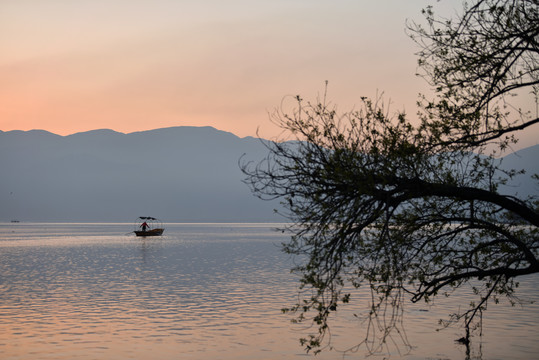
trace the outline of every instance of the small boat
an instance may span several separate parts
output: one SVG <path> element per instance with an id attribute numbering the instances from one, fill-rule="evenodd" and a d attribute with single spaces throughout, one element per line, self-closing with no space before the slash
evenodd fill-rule
<path id="1" fill-rule="evenodd" d="M 144 237 L 151 236 L 159 236 L 163 234 L 164 228 L 161 221 L 153 217 L 139 217 L 135 223 L 135 228 L 134 232 L 136 236 Z"/>

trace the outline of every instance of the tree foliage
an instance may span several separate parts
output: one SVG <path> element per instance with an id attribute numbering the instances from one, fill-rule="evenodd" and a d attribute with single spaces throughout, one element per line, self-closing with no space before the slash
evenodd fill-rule
<path id="1" fill-rule="evenodd" d="M 426 125 L 435 137 L 434 142 L 445 149 L 458 147 L 470 149 L 496 139 L 502 150 L 509 144 L 515 141 L 514 132 L 539 122 L 537 113 L 533 117 L 512 105 L 511 101 L 518 90 L 531 91 L 536 97 L 539 90 L 538 68 L 539 40 L 539 3 L 535 0 L 476 0 L 471 6 L 464 2 L 464 13 L 455 20 L 436 18 L 431 7 L 423 11 L 427 23 L 426 27 L 413 23 L 409 25 L 411 36 L 420 47 L 419 60 L 420 73 L 438 93 L 438 100 L 421 104 L 430 116 Z"/>
<path id="2" fill-rule="evenodd" d="M 429 301 L 437 295 L 450 293 L 466 284 L 473 286 L 478 299 L 468 310 L 451 316 L 449 321 L 464 321 L 467 341 L 477 316 L 485 309 L 487 301 L 506 295 L 513 300 L 517 276 L 539 272 L 539 214 L 532 198 L 519 198 L 499 192 L 499 187 L 519 171 L 502 171 L 494 155 L 516 141 L 515 132 L 539 122 L 532 114 L 510 106 L 511 95 L 531 96 L 523 90 L 536 91 L 539 81 L 538 50 L 539 21 L 537 0 L 500 1 L 487 0 L 464 6 L 464 13 L 455 20 L 438 20 L 430 7 L 424 11 L 427 27 L 411 24 L 409 30 L 420 47 L 419 64 L 422 74 L 432 85 L 436 95 L 432 101 L 421 97 L 419 119 L 412 122 L 405 113 L 391 114 L 380 99 L 361 98 L 360 110 L 341 113 L 323 98 L 311 103 L 297 97 L 294 111 L 275 111 L 271 119 L 293 136 L 293 141 L 276 140 L 268 144 L 269 156 L 260 163 L 243 163 L 242 168 L 254 193 L 264 199 L 280 198 L 290 221 L 291 241 L 282 245 L 285 251 L 303 260 L 294 270 L 300 274 L 304 297 L 287 311 L 296 312 L 298 321 L 313 321 L 318 330 L 302 341 L 307 350 L 319 351 L 325 343 L 331 316 L 341 305 L 353 300 L 349 289 L 366 287 L 372 292 L 366 337 L 358 341 L 372 351 L 378 350 L 401 324 L 403 300 Z"/>

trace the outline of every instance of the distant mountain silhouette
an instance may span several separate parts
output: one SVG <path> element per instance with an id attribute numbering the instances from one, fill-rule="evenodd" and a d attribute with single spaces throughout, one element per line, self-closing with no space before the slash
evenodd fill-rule
<path id="1" fill-rule="evenodd" d="M 502 160 L 501 167 L 508 170 L 512 169 L 519 170 L 524 170 L 525 174 L 518 175 L 506 185 L 500 187 L 500 192 L 506 194 L 517 195 L 518 197 L 535 196 L 539 196 L 539 186 L 537 181 L 531 177 L 535 174 L 539 174 L 539 145 L 535 145 L 515 152 L 506 156 Z"/>
<path id="2" fill-rule="evenodd" d="M 238 159 L 245 153 L 247 159 L 257 161 L 263 159 L 268 152 L 261 141 L 252 137 L 240 138 L 232 134 L 209 127 L 174 127 L 124 134 L 109 130 L 97 130 L 65 136 L 60 136 L 41 130 L 0 132 L 0 221 L 18 220 L 25 221 L 78 221 L 82 222 L 121 221 L 132 221 L 139 216 L 156 216 L 168 222 L 277 222 L 285 220 L 272 211 L 279 206 L 278 202 L 262 201 L 252 195 L 248 187 L 240 181 L 244 178 L 238 166 Z M 505 168 L 526 169 L 527 173 L 500 189 L 501 193 L 525 195 L 539 194 L 539 190 L 531 178 L 531 174 L 539 172 L 539 145 L 506 156 L 502 163 Z"/>
<path id="3" fill-rule="evenodd" d="M 0 132 L 0 222 L 15 219 L 25 221 L 131 221 L 140 216 L 154 216 L 170 222 L 235 222 L 284 221 L 272 211 L 279 204 L 262 201 L 252 195 L 249 188 L 241 182 L 243 176 L 237 162 L 244 152 L 249 159 L 261 160 L 267 151 L 258 138 L 243 138 L 209 127 L 174 127 L 126 134 L 108 130 L 97 130 L 65 136 L 60 136 L 44 131 L 20 131 Z"/>

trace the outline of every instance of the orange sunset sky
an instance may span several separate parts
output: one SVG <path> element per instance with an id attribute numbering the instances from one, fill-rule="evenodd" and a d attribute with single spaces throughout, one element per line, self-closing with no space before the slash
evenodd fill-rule
<path id="1" fill-rule="evenodd" d="M 106 127 L 124 133 L 173 126 L 211 126 L 243 136 L 255 135 L 259 127 L 261 137 L 273 137 L 278 131 L 268 119 L 268 112 L 279 106 L 286 95 L 298 95 L 313 100 L 324 90 L 324 81 L 329 80 L 328 97 L 343 111 L 352 109 L 361 96 L 375 97 L 380 91 L 395 111 L 404 109 L 413 118 L 418 93 L 429 93 L 427 83 L 415 76 L 417 47 L 405 33 L 405 20 L 422 21 L 421 9 L 429 5 L 442 14 L 449 15 L 461 7 L 461 0 L 380 0 L 136 0 L 0 0 L 0 131 L 42 129 L 62 135 Z M 539 130 L 537 126 L 522 135 L 521 147 L 538 144 Z M 536 111 L 532 95 L 519 99 L 520 105 Z"/>

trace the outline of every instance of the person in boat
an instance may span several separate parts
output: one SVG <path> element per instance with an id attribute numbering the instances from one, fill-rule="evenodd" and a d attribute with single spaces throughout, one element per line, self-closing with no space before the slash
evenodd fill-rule
<path id="1" fill-rule="evenodd" d="M 141 230 L 145 232 L 148 227 L 148 225 L 145 221 L 139 226 L 143 229 Z"/>

